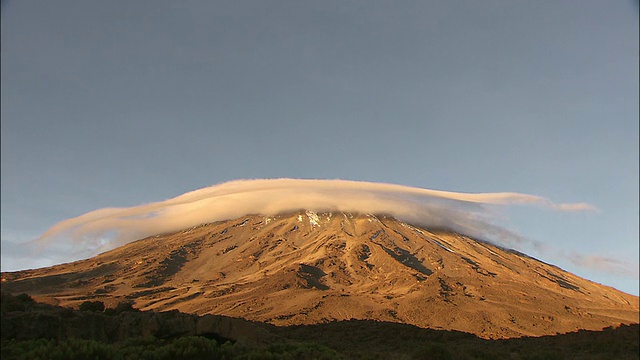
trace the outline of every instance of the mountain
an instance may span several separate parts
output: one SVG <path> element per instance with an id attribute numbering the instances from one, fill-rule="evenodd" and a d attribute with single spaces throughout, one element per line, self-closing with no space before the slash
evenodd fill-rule
<path id="1" fill-rule="evenodd" d="M 11 293 L 28 293 L 37 300 L 57 305 L 78 307 L 85 300 L 101 300 L 109 307 L 128 299 L 140 310 L 177 310 L 188 313 L 222 315 L 278 325 L 315 324 L 339 320 L 362 319 L 409 324 L 424 328 L 463 331 L 485 338 L 507 338 L 525 336 L 553 335 L 582 329 L 599 330 L 606 327 L 639 322 L 639 298 L 592 282 L 518 252 L 442 229 L 427 229 L 414 226 L 389 216 L 351 213 L 320 213 L 301 211 L 277 216 L 246 215 L 236 219 L 205 224 L 177 232 L 152 236 L 128 244 L 90 259 L 40 269 L 2 273 L 2 290 Z"/>

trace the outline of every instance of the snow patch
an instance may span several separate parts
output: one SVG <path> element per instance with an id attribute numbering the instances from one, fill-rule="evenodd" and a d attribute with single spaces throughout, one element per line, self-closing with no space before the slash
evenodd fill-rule
<path id="1" fill-rule="evenodd" d="M 312 227 L 319 226 L 319 217 L 317 213 L 313 211 L 309 210 L 308 209 L 305 213 L 309 219 L 309 221 Z"/>
<path id="2" fill-rule="evenodd" d="M 456 252 L 452 250 L 444 245 L 438 241 L 430 237 L 428 237 L 428 239 L 435 243 L 435 244 L 449 252 L 454 253 Z"/>

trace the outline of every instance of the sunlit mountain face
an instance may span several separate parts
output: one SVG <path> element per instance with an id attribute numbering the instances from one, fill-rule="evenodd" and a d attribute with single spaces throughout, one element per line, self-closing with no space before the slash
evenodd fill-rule
<path id="1" fill-rule="evenodd" d="M 276 215 L 244 215 L 233 219 L 202 224 L 184 230 L 156 235 L 132 242 L 89 259 L 42 269 L 3 273 L 2 290 L 17 293 L 26 292 L 41 301 L 67 306 L 76 306 L 87 300 L 101 300 L 108 306 L 131 299 L 137 309 L 162 311 L 171 310 L 200 314 L 218 314 L 281 325 L 326 323 L 337 320 L 366 319 L 410 324 L 425 328 L 465 331 L 486 338 L 503 338 L 564 333 L 580 329 L 598 330 L 608 326 L 638 322 L 638 297 L 589 281 L 516 251 L 478 240 L 443 227 L 429 227 L 413 225 L 389 215 L 351 212 L 317 212 L 305 210 Z"/>

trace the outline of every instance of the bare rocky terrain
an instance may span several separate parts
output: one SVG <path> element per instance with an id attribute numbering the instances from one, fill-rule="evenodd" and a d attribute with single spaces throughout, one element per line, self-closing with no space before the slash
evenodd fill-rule
<path id="1" fill-rule="evenodd" d="M 206 224 L 174 233 L 157 235 L 137 241 L 89 259 L 40 269 L 2 273 L 2 291 L 14 294 L 27 293 L 36 300 L 54 305 L 77 307 L 86 300 L 99 300 L 112 307 L 123 301 L 132 301 L 137 309 L 161 311 L 175 310 L 198 315 L 213 314 L 282 326 L 324 324 L 339 320 L 371 320 L 412 325 L 420 328 L 466 332 L 488 339 L 551 335 L 584 329 L 593 330 L 639 322 L 639 298 L 587 280 L 518 252 L 444 230 L 422 229 L 386 216 L 301 212 L 271 217 L 248 215 L 237 219 Z"/>

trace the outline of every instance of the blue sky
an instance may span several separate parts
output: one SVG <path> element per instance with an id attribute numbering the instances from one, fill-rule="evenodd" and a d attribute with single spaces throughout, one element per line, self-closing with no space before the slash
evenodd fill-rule
<path id="1" fill-rule="evenodd" d="M 638 5 L 631 1 L 192 1 L 25 1 L 2 1 L 1 41 L 1 216 L 2 270 L 13 270 L 12 252 L 18 244 L 35 238 L 60 221 L 103 207 L 124 207 L 168 199 L 188 191 L 231 180 L 278 177 L 363 180 L 458 192 L 515 192 L 538 195 L 560 203 L 586 202 L 600 209 L 596 212 L 560 213 L 547 209 L 512 207 L 504 215 L 511 229 L 522 235 L 554 247 L 557 251 L 536 253 L 536 248 L 519 249 L 577 274 L 638 295 L 639 189 L 639 72 Z M 636 275 L 613 273 L 572 262 L 560 254 L 574 252 L 618 259 Z M 35 259 L 19 263 L 24 268 L 39 262 Z"/>

